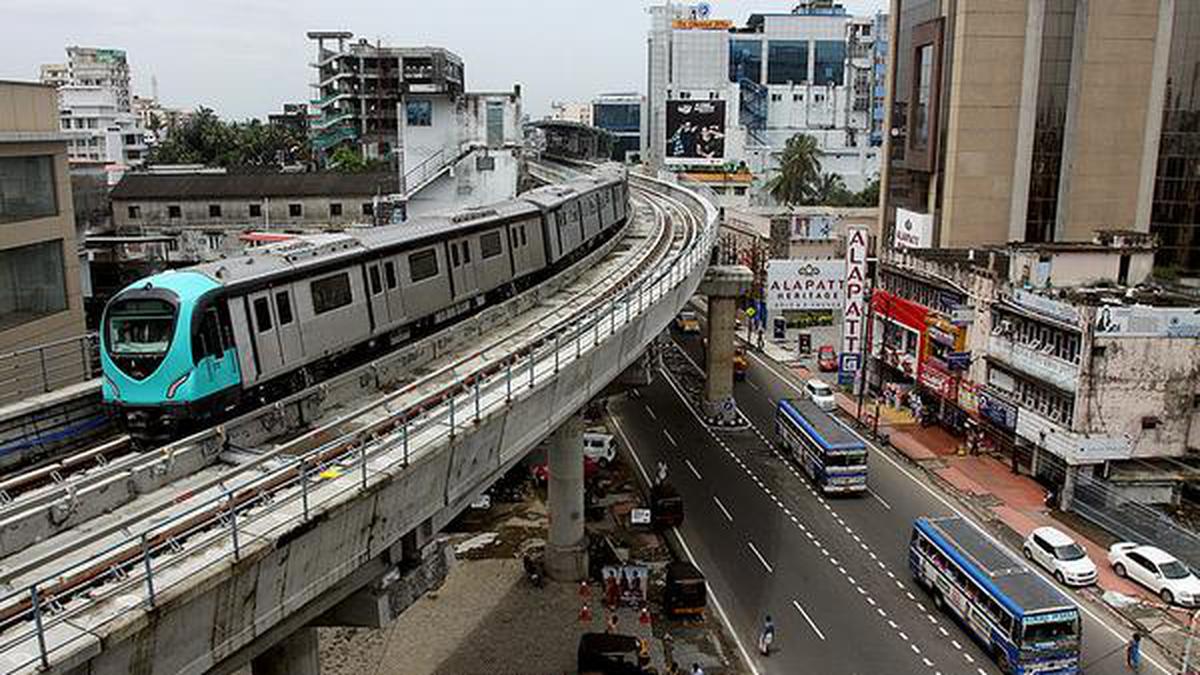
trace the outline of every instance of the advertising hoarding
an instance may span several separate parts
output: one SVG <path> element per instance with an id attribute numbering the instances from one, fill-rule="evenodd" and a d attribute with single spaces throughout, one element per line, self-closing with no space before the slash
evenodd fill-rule
<path id="1" fill-rule="evenodd" d="M 845 262 L 840 260 L 792 259 L 788 260 L 769 260 L 766 267 L 767 275 L 767 300 L 769 309 L 778 310 L 840 309 L 844 303 L 845 273 Z"/>
<path id="2" fill-rule="evenodd" d="M 1178 337 L 1189 338 L 1200 337 L 1200 309 L 1196 308 L 1185 309 L 1142 306 L 1109 307 L 1105 306 L 1096 311 L 1095 332 L 1098 337 Z"/>
<path id="3" fill-rule="evenodd" d="M 897 208 L 895 229 L 893 243 L 896 248 L 929 248 L 932 243 L 932 215 L 919 213 L 901 208 Z"/>
<path id="4" fill-rule="evenodd" d="M 866 226 L 848 226 L 846 233 L 844 302 L 841 354 L 858 354 L 862 348 L 866 322 L 866 281 L 869 232 Z M 839 379 L 851 378 L 860 366 L 859 359 L 842 359 L 840 363 L 841 369 Z"/>
<path id="5" fill-rule="evenodd" d="M 668 100 L 666 107 L 666 125 L 665 162 L 677 164 L 724 164 L 726 105 L 722 100 Z"/>
<path id="6" fill-rule="evenodd" d="M 822 214 L 802 215 L 796 214 L 792 216 L 790 239 L 794 241 L 819 240 L 834 240 L 835 227 L 842 217 L 831 214 Z"/>

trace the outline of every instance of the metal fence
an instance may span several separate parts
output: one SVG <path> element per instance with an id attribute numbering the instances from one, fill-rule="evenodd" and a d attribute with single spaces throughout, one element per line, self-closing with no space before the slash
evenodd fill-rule
<path id="1" fill-rule="evenodd" d="M 1122 539 L 1144 544 L 1152 544 L 1164 548 L 1195 570 L 1200 570 L 1200 536 L 1177 523 L 1161 511 L 1136 501 L 1099 478 L 1080 475 L 1077 479 L 1073 495 L 1071 510 Z"/>
<path id="2" fill-rule="evenodd" d="M 0 355 L 0 407 L 97 377 L 100 371 L 97 333 L 83 335 L 59 340 Z"/>
<path id="3" fill-rule="evenodd" d="M 409 461 L 442 446 L 446 439 L 523 398 L 522 393 L 557 375 L 559 369 L 597 347 L 671 294 L 707 263 L 716 235 L 715 210 L 691 195 L 687 199 L 701 204 L 700 232 L 666 265 L 659 266 L 586 313 L 559 321 L 536 336 L 532 346 L 509 357 L 505 363 L 458 375 L 454 384 L 403 409 L 394 409 L 395 401 L 458 366 L 449 366 L 322 428 L 382 410 L 387 415 L 309 450 L 306 435 L 240 467 L 236 479 L 220 478 L 215 496 L 198 487 L 196 503 L 169 517 L 140 521 L 115 543 L 84 559 L 75 559 L 46 576 L 40 570 L 60 554 L 5 571 L 2 581 L 13 589 L 0 596 L 0 629 L 8 633 L 0 644 L 0 662 L 8 661 L 4 673 L 49 667 L 54 651 L 67 647 L 129 612 L 155 607 L 165 591 L 193 581 L 200 572 L 240 559 L 248 545 L 264 544 L 316 516 L 323 507 L 342 502 L 345 494 L 366 490 L 372 480 L 409 465 Z M 107 604 L 114 610 L 88 624 L 90 631 L 64 638 L 64 627 L 94 607 Z M 348 556 L 337 572 L 347 572 L 362 563 L 362 553 Z M 298 604 L 314 598 L 322 589 L 306 587 Z M 205 551 L 199 568 L 189 565 L 198 551 Z"/>

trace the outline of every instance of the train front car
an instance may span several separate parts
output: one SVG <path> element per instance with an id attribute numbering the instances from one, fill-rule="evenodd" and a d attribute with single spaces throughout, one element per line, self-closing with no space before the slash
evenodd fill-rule
<path id="1" fill-rule="evenodd" d="M 196 428 L 201 422 L 236 405 L 241 388 L 238 360 L 224 304 L 215 301 L 220 284 L 202 273 L 179 271 L 154 275 L 125 288 L 108 303 L 103 316 L 101 333 L 102 399 L 133 438 L 143 445 L 165 442 Z"/>

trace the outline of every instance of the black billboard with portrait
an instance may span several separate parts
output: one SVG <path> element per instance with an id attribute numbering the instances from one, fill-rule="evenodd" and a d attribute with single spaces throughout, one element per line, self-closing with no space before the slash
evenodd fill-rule
<path id="1" fill-rule="evenodd" d="M 668 100 L 666 114 L 666 159 L 672 159 L 719 163 L 724 162 L 725 142 L 725 102 L 718 100 Z"/>

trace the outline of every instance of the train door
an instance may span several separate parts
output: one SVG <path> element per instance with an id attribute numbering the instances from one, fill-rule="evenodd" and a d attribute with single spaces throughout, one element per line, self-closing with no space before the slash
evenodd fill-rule
<path id="1" fill-rule="evenodd" d="M 259 370 L 263 379 L 268 379 L 283 370 L 283 354 L 276 326 L 275 313 L 272 308 L 273 300 L 269 289 L 247 295 L 250 308 L 251 327 L 257 349 Z"/>
<path id="2" fill-rule="evenodd" d="M 460 240 L 452 240 L 447 243 L 450 261 L 450 271 L 453 281 L 455 299 L 461 299 L 471 297 L 477 293 L 477 285 L 474 278 L 473 269 L 473 262 L 474 256 L 469 245 L 469 238 Z"/>
<path id="3" fill-rule="evenodd" d="M 388 309 L 388 315 L 394 323 L 401 323 L 406 318 L 403 294 L 399 286 L 399 267 L 397 261 L 393 258 L 389 258 L 382 261 L 382 267 L 385 291 L 384 295 Z"/>
<path id="4" fill-rule="evenodd" d="M 274 317 L 283 363 L 290 367 L 297 365 L 304 360 L 303 339 L 297 316 L 294 294 L 290 286 L 272 288 Z"/>
<path id="5" fill-rule="evenodd" d="M 368 288 L 368 297 L 375 318 L 377 329 L 381 331 L 390 326 L 392 322 L 390 316 L 387 299 L 385 292 L 385 283 L 383 266 L 380 260 L 367 264 Z"/>

